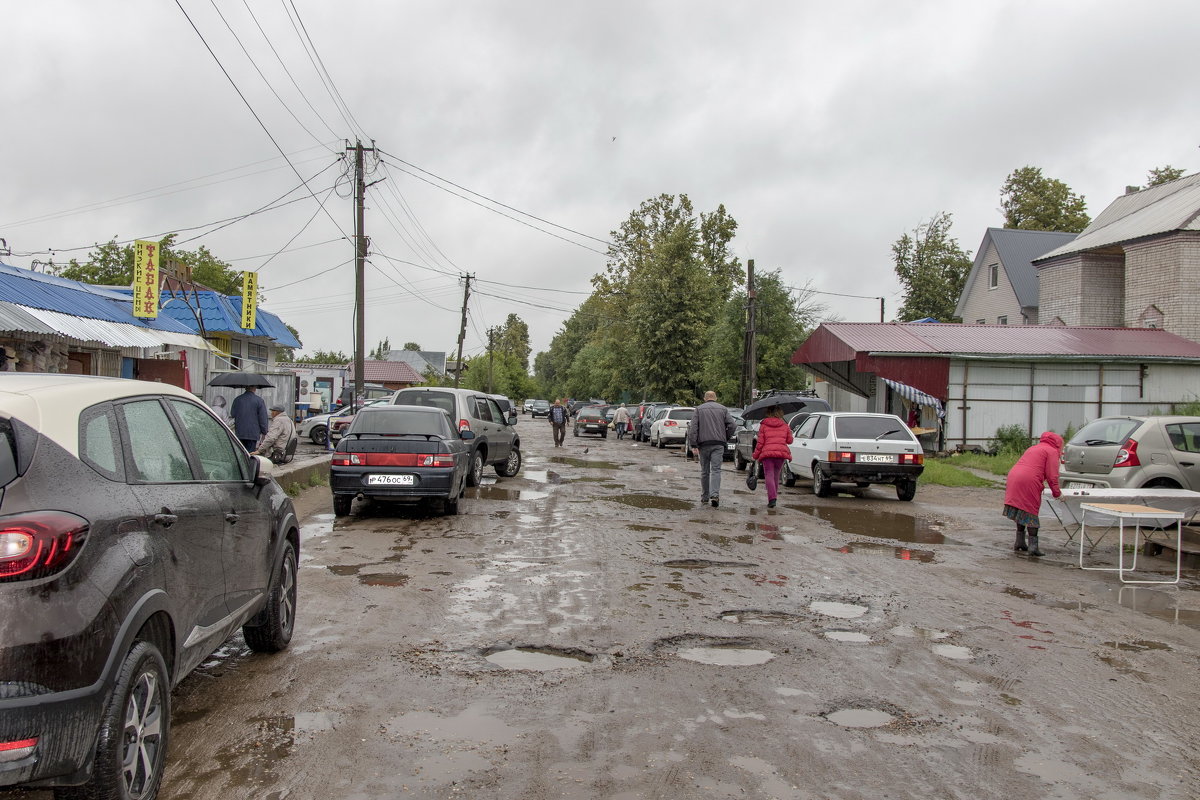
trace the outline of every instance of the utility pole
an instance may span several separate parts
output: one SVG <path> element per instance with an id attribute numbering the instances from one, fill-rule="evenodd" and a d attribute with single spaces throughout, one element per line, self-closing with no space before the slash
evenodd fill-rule
<path id="1" fill-rule="evenodd" d="M 885 322 L 885 297 L 879 297 L 880 305 L 880 321 L 881 323 Z"/>
<path id="2" fill-rule="evenodd" d="M 494 351 L 494 340 L 497 329 L 491 326 L 488 330 L 488 392 L 489 394 L 493 393 L 493 373 Z"/>
<path id="3" fill-rule="evenodd" d="M 755 392 L 756 380 L 756 294 L 754 279 L 754 260 L 750 258 L 747 262 L 747 303 L 746 326 L 744 337 L 742 372 L 739 388 L 739 402 L 744 407 L 752 401 Z"/>
<path id="4" fill-rule="evenodd" d="M 364 355 L 365 351 L 365 261 L 368 249 L 368 242 L 365 235 L 364 208 L 365 204 L 365 184 L 363 154 L 368 151 L 375 152 L 373 141 L 371 147 L 364 147 L 359 139 L 352 147 L 347 141 L 346 149 L 355 153 L 354 173 L 355 213 L 355 321 L 354 366 L 355 386 L 351 405 L 355 406 L 359 397 L 365 397 Z"/>
<path id="5" fill-rule="evenodd" d="M 457 360 L 454 383 L 454 387 L 458 389 L 462 368 L 462 355 L 467 323 L 468 303 L 470 292 L 470 286 L 473 275 L 466 273 L 464 281 L 464 292 L 460 333 L 458 339 L 457 356 Z"/>

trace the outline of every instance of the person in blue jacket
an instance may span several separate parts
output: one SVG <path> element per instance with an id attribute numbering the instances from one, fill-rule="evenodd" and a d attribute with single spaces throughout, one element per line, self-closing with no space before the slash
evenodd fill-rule
<path id="1" fill-rule="evenodd" d="M 231 406 L 230 414 L 235 434 L 249 452 L 256 450 L 259 440 L 269 431 L 269 419 L 266 405 L 263 399 L 258 396 L 254 387 L 247 387 L 243 393 L 235 398 Z"/>

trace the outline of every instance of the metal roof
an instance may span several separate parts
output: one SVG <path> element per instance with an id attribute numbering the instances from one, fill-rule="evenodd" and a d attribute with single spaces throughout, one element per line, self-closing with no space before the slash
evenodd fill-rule
<path id="1" fill-rule="evenodd" d="M 364 380 L 369 381 L 417 384 L 424 382 L 424 378 L 409 364 L 403 361 L 364 360 Z M 351 362 L 347 366 L 352 377 L 354 366 Z"/>
<path id="2" fill-rule="evenodd" d="M 1200 231 L 1200 172 L 1174 181 L 1127 194 L 1117 198 L 1073 241 L 1058 248 L 1037 259 L 1039 265 L 1051 259 L 1074 253 L 1118 244 L 1153 235 L 1177 231 Z"/>
<path id="3" fill-rule="evenodd" d="M 44 309 L 35 309 L 12 304 L 4 304 L 11 310 L 21 310 L 41 324 L 41 329 L 29 332 L 47 333 L 46 327 L 53 333 L 83 342 L 96 342 L 112 347 L 122 348 L 126 347 L 149 348 L 168 345 L 206 350 L 212 349 L 207 341 L 195 334 L 149 329 L 137 325 L 87 318 Z"/>
<path id="4" fill-rule="evenodd" d="M 192 306 L 196 306 L 203 321 L 205 334 L 222 333 L 238 333 L 246 336 L 272 339 L 282 347 L 302 347 L 299 341 L 276 315 L 259 307 L 256 311 L 256 327 L 252 329 L 241 328 L 241 297 L 224 295 L 213 290 L 192 292 L 162 292 L 160 298 L 160 317 L 167 317 L 182 325 L 188 332 L 199 333 L 200 327 Z M 127 296 L 131 294 L 132 289 L 120 288 L 113 290 Z"/>
<path id="5" fill-rule="evenodd" d="M 988 279 L 986 259 L 989 241 L 995 245 L 996 253 L 1021 307 L 1037 307 L 1039 303 L 1039 279 L 1032 262 L 1046 253 L 1067 244 L 1077 236 L 1072 233 L 1037 231 L 989 227 L 986 232 L 977 252 L 972 269 L 965 284 L 955 312 L 959 316 L 975 282 Z"/>
<path id="6" fill-rule="evenodd" d="M 1099 328 L 1040 325 L 971 325 L 936 323 L 825 323 L 793 354 L 793 364 L 851 360 L 861 353 L 908 355 L 983 357 L 1137 358 L 1187 360 L 1200 360 L 1200 344 L 1160 329 Z"/>

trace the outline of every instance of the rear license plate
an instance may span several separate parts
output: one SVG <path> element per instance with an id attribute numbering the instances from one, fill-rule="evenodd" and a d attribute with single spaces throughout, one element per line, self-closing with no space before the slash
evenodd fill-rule
<path id="1" fill-rule="evenodd" d="M 1065 488 L 1070 489 L 1088 489 L 1093 488 L 1092 484 L 1074 481 L 1066 483 Z"/>
<path id="2" fill-rule="evenodd" d="M 413 475 L 368 475 L 367 481 L 368 485 L 414 485 L 415 481 Z"/>
<path id="3" fill-rule="evenodd" d="M 895 456 L 884 454 L 860 454 L 856 459 L 861 463 L 895 463 Z"/>

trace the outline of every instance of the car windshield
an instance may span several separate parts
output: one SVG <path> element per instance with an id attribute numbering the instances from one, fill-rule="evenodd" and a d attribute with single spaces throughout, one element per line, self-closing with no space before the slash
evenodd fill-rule
<path id="1" fill-rule="evenodd" d="M 365 435 L 407 435 L 436 436 L 445 438 L 450 436 L 450 430 L 444 415 L 421 410 L 400 410 L 393 408 L 364 409 L 356 418 L 350 430 L 350 434 Z"/>
<path id="2" fill-rule="evenodd" d="M 1124 418 L 1101 418 L 1087 424 L 1071 439 L 1070 444 L 1090 446 L 1120 445 L 1143 423 L 1139 420 Z"/>
<path id="3" fill-rule="evenodd" d="M 396 405 L 408 405 L 438 408 L 449 414 L 453 417 L 455 413 L 455 398 L 453 394 L 435 391 L 399 391 L 392 402 Z"/>
<path id="4" fill-rule="evenodd" d="M 909 430 L 898 418 L 886 416 L 881 417 L 869 416 L 845 416 L 836 418 L 836 438 L 843 439 L 882 440 L 890 440 L 911 441 L 913 437 Z"/>

